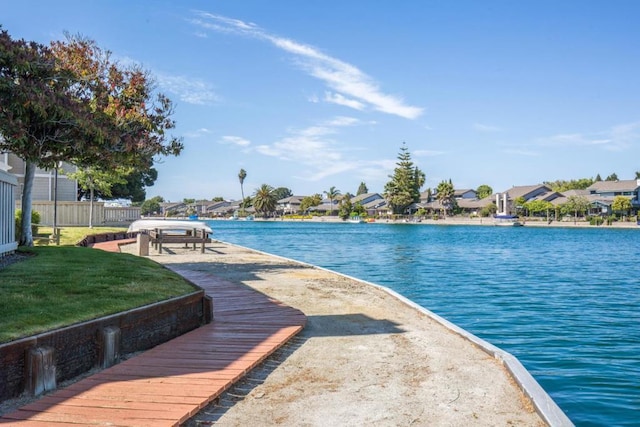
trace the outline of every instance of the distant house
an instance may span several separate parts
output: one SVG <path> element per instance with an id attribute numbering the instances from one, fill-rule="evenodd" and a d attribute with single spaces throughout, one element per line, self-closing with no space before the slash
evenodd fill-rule
<path id="1" fill-rule="evenodd" d="M 471 189 L 461 189 L 457 190 L 454 190 L 454 198 L 458 200 L 464 199 L 473 200 L 471 199 L 476 199 L 477 201 L 477 193 L 475 190 Z"/>
<path id="2" fill-rule="evenodd" d="M 185 216 L 187 209 L 187 205 L 182 202 L 173 203 L 169 202 L 160 202 L 161 214 L 164 216 Z"/>
<path id="3" fill-rule="evenodd" d="M 368 193 L 364 194 L 358 195 L 351 199 L 352 204 L 360 203 L 365 210 L 368 216 L 377 216 L 381 214 L 386 214 L 388 210 L 388 206 L 386 200 L 378 193 Z"/>
<path id="4" fill-rule="evenodd" d="M 329 215 L 332 213 L 337 213 L 339 208 L 339 204 L 341 197 L 337 197 L 332 200 L 328 199 L 323 199 L 320 205 L 309 208 L 309 211 L 313 211 L 315 212 L 322 213 L 325 215 Z"/>
<path id="5" fill-rule="evenodd" d="M 504 192 L 494 194 L 498 214 L 509 214 L 514 215 L 520 207 L 516 205 L 516 200 L 522 199 L 526 202 L 537 200 L 543 200 L 551 202 L 553 200 L 563 196 L 561 194 L 554 191 L 546 185 L 538 184 L 539 185 L 521 186 L 515 186 Z"/>
<path id="6" fill-rule="evenodd" d="M 277 201 L 278 207 L 278 211 L 282 213 L 283 215 L 299 213 L 300 211 L 302 200 L 307 196 L 291 196 Z"/>
<path id="7" fill-rule="evenodd" d="M 227 216 L 230 212 L 232 213 L 234 209 L 233 204 L 233 202 L 229 201 L 219 201 L 215 202 L 211 202 L 207 204 L 204 210 L 204 215 L 211 217 L 222 217 Z"/>
<path id="8" fill-rule="evenodd" d="M 57 180 L 56 178 L 56 169 L 48 170 L 37 168 L 35 172 L 34 180 L 32 190 L 32 201 L 52 201 L 57 198 L 58 201 L 76 201 L 78 196 L 78 185 L 76 180 L 69 179 L 66 174 L 71 172 L 75 172 L 77 168 L 69 163 L 62 163 L 57 172 Z M 16 201 L 21 200 L 24 188 L 25 166 L 25 161 L 12 153 L 0 153 L 0 169 L 5 171 L 15 176 L 18 180 L 18 186 L 14 196 Z"/>
<path id="9" fill-rule="evenodd" d="M 602 214 L 612 214 L 611 205 L 616 196 L 623 196 L 629 198 L 632 205 L 632 214 L 637 213 L 640 208 L 640 180 L 620 180 L 616 181 L 597 181 L 586 189 L 589 198 L 594 206 L 600 209 Z"/>

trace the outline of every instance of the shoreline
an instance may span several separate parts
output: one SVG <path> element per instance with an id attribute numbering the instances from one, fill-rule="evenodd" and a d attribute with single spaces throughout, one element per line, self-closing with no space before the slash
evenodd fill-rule
<path id="1" fill-rule="evenodd" d="M 155 254 L 149 257 L 162 264 L 180 264 L 181 268 L 194 268 L 245 285 L 304 312 L 308 317 L 308 323 L 293 351 L 256 386 L 245 384 L 250 389 L 243 398 L 228 408 L 208 407 L 193 418 L 191 426 L 214 418 L 224 424 L 243 425 L 257 419 L 272 420 L 272 424 L 339 425 L 363 423 L 378 425 L 398 425 L 414 423 L 436 425 L 573 425 L 564 414 L 513 356 L 478 338 L 386 288 L 311 265 L 215 240 L 204 254 L 197 254 L 190 250 L 171 248 L 171 253 Z"/>
<path id="2" fill-rule="evenodd" d="M 452 225 L 479 226 L 496 226 L 493 222 L 491 218 L 468 218 L 448 217 L 448 218 L 436 220 L 430 219 L 424 219 L 419 222 L 413 221 L 397 220 L 377 219 L 373 222 L 364 224 L 368 225 L 382 224 L 429 225 L 439 225 L 443 226 Z M 553 221 L 549 223 L 546 221 L 530 220 L 526 220 L 522 222 L 525 227 L 572 228 L 615 229 L 636 229 L 640 230 L 640 226 L 636 222 L 624 221 L 617 221 L 609 225 L 602 225 L 596 226 L 584 221 Z M 253 221 L 258 222 L 311 222 L 315 223 L 320 222 L 343 223 L 349 223 L 337 217 L 329 217 L 323 216 L 303 219 L 277 218 L 260 218 L 256 217 Z M 229 221 L 225 218 L 210 218 L 202 217 L 198 220 L 205 221 Z"/>

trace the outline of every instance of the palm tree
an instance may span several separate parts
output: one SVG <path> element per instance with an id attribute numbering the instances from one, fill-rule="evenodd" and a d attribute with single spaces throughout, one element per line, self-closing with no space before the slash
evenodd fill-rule
<path id="1" fill-rule="evenodd" d="M 330 216 L 332 215 L 333 209 L 333 200 L 342 193 L 332 185 L 328 191 L 324 191 L 327 197 L 330 201 Z"/>
<path id="2" fill-rule="evenodd" d="M 454 205 L 455 201 L 454 196 L 455 192 L 452 182 L 443 181 L 438 184 L 436 191 L 437 191 L 436 197 L 442 206 L 443 210 L 443 216 L 446 217 L 446 211 Z"/>
<path id="3" fill-rule="evenodd" d="M 256 189 L 253 196 L 253 205 L 257 213 L 261 213 L 265 217 L 270 213 L 274 212 L 276 207 L 277 203 L 276 197 L 274 193 L 274 188 L 266 184 L 262 184 L 260 188 Z"/>
<path id="4" fill-rule="evenodd" d="M 238 176 L 241 187 L 242 200 L 241 207 L 241 209 L 242 213 L 244 210 L 245 196 L 244 198 L 243 184 L 245 177 L 246 179 L 247 174 L 245 170 L 241 168 L 239 173 Z"/>

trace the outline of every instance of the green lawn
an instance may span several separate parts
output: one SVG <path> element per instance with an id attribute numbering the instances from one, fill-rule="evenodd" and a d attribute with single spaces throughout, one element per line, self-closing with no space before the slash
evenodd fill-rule
<path id="1" fill-rule="evenodd" d="M 0 342 L 5 342 L 83 321 L 107 315 L 192 292 L 194 288 L 181 277 L 148 259 L 127 254 L 105 252 L 89 248 L 69 246 L 43 246 L 19 250 L 33 255 L 27 259 L 0 269 Z"/>
<path id="2" fill-rule="evenodd" d="M 125 227 L 95 227 L 91 228 L 87 227 L 60 227 L 60 245 L 74 245 L 88 235 L 112 232 L 124 232 L 128 229 Z M 40 226 L 42 227 L 38 227 L 38 236 L 47 236 L 47 237 L 53 233 L 52 227 Z M 37 246 L 48 244 L 52 244 L 47 241 L 38 238 L 34 236 L 34 242 Z"/>

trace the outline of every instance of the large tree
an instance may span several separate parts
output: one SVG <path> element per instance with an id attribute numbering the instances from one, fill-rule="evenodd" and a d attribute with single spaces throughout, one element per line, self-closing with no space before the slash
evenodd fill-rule
<path id="1" fill-rule="evenodd" d="M 87 141 L 97 137 L 92 131 L 90 111 L 86 104 L 75 102 L 69 94 L 69 90 L 74 77 L 71 73 L 58 69 L 50 49 L 40 44 L 23 40 L 13 40 L 6 31 L 0 31 L 0 135 L 0 151 L 11 151 L 25 161 L 25 166 L 21 218 L 20 245 L 33 245 L 33 237 L 31 231 L 31 195 L 36 167 L 54 169 L 61 161 L 76 157 L 86 149 Z"/>
<path id="2" fill-rule="evenodd" d="M 623 215 L 627 215 L 632 208 L 632 204 L 629 197 L 621 196 L 615 196 L 611 206 L 613 212 L 617 212 Z"/>
<path id="3" fill-rule="evenodd" d="M 276 210 L 277 200 L 274 192 L 274 188 L 266 184 L 262 184 L 259 188 L 255 190 L 253 197 L 253 206 L 257 213 L 265 217 Z"/>
<path id="4" fill-rule="evenodd" d="M 157 170 L 152 166 L 147 169 L 141 168 L 129 168 L 127 174 L 118 178 L 110 187 L 108 192 L 104 193 L 97 188 L 94 192 L 94 196 L 99 199 L 107 200 L 114 199 L 126 199 L 135 204 L 140 204 L 144 202 L 146 198 L 146 188 L 153 186 L 158 176 Z M 88 200 L 90 196 L 88 191 L 79 187 L 78 196 L 78 200 L 84 199 Z M 150 164 L 153 164 L 151 159 Z"/>
<path id="5" fill-rule="evenodd" d="M 292 190 L 286 187 L 279 187 L 274 190 L 274 197 L 275 195 L 277 201 L 293 196 Z"/>
<path id="6" fill-rule="evenodd" d="M 68 174 L 69 178 L 77 181 L 80 188 L 88 194 L 87 198 L 90 202 L 89 217 L 89 228 L 93 228 L 93 210 L 94 202 L 96 198 L 95 193 L 97 191 L 106 196 L 111 198 L 111 189 L 114 184 L 122 184 L 126 182 L 124 177 L 131 171 L 126 168 L 119 167 L 114 170 L 107 171 L 103 169 L 93 167 L 89 167 L 84 169 L 79 169 L 75 172 Z"/>
<path id="7" fill-rule="evenodd" d="M 141 215 L 150 215 L 157 214 L 161 212 L 161 207 L 160 203 L 164 203 L 164 199 L 160 196 L 156 196 L 152 198 L 144 201 L 141 206 Z"/>
<path id="8" fill-rule="evenodd" d="M 175 125 L 171 117 L 173 110 L 171 101 L 162 94 L 154 94 L 152 82 L 148 74 L 137 66 L 125 67 L 111 60 L 110 53 L 99 48 L 94 41 L 77 37 L 68 37 L 66 42 L 52 42 L 50 48 L 31 42 L 13 39 L 3 30 L 0 37 L 0 132 L 4 138 L 0 143 L 0 150 L 12 151 L 26 162 L 22 204 L 22 233 L 20 245 L 33 245 L 30 222 L 31 214 L 31 191 L 36 167 L 53 168 L 62 160 L 82 168 L 93 167 L 107 172 L 121 165 L 146 170 L 155 155 L 178 155 L 183 147 L 180 140 L 166 135 Z"/>
<path id="9" fill-rule="evenodd" d="M 300 207 L 301 212 L 306 213 L 309 209 L 309 208 L 317 206 L 321 204 L 322 202 L 322 197 L 320 194 L 316 193 L 311 196 L 307 196 L 303 198 L 301 202 Z"/>
<path id="10" fill-rule="evenodd" d="M 578 213 L 583 213 L 588 211 L 591 205 L 589 199 L 583 196 L 572 195 L 567 198 L 567 201 L 560 206 L 562 212 L 566 214 L 570 213 L 574 213 L 574 224 L 577 220 Z"/>
<path id="11" fill-rule="evenodd" d="M 404 142 L 397 157 L 396 167 L 394 170 L 394 174 L 390 176 L 391 180 L 385 184 L 384 191 L 384 196 L 395 214 L 403 214 L 408 206 L 412 204 L 420 201 L 420 188 L 424 185 L 425 179 L 425 174 L 416 166 L 412 162 L 410 153 Z"/>
<path id="12" fill-rule="evenodd" d="M 493 188 L 488 185 L 484 184 L 479 186 L 476 190 L 476 194 L 478 199 L 483 199 L 492 195 L 493 193 Z"/>

